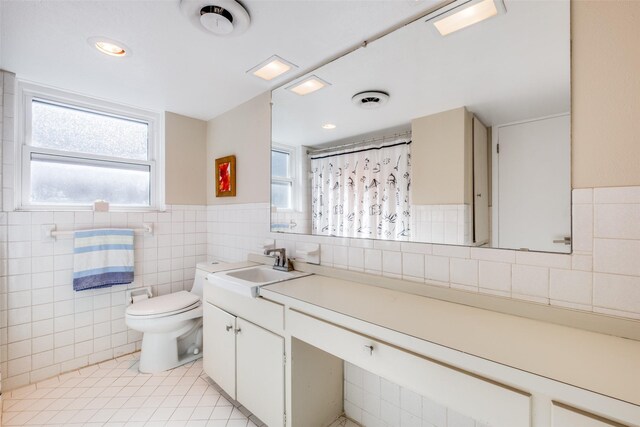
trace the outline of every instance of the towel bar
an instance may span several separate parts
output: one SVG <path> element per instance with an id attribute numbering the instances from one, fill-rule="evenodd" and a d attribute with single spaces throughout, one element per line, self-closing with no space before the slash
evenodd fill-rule
<path id="1" fill-rule="evenodd" d="M 56 230 L 57 225 L 44 225 L 43 228 L 43 233 L 45 238 L 56 239 L 57 237 L 61 237 L 65 236 L 72 237 L 75 231 L 81 231 L 79 230 L 64 230 L 60 231 Z M 143 223 L 141 228 L 133 228 L 134 233 L 141 234 L 146 234 L 153 235 L 153 223 Z M 120 228 L 126 228 L 125 226 Z M 106 227 L 100 227 L 103 228 L 108 228 Z"/>

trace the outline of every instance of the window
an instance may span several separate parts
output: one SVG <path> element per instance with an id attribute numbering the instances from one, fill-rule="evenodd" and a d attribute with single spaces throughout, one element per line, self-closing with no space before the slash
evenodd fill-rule
<path id="1" fill-rule="evenodd" d="M 284 210 L 292 210 L 294 206 L 293 196 L 294 178 L 294 156 L 295 150 L 293 147 L 275 146 L 271 150 L 272 172 L 272 181 L 271 186 L 272 198 L 271 196 L 272 203 L 276 208 Z"/>
<path id="2" fill-rule="evenodd" d="M 107 200 L 113 208 L 154 208 L 160 206 L 161 190 L 158 163 L 161 153 L 157 129 L 160 121 L 157 115 L 142 111 L 66 94 L 21 83 L 21 95 L 23 122 L 20 159 L 21 171 L 18 181 L 19 191 L 18 208 L 76 208 L 91 207 L 95 200 Z"/>

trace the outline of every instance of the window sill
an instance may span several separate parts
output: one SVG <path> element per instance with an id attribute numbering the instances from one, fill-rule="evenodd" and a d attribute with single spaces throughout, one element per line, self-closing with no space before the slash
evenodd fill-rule
<path id="1" fill-rule="evenodd" d="M 30 206 L 24 207 L 18 207 L 13 210 L 16 212 L 95 212 L 92 206 Z M 111 206 L 108 211 L 103 213 L 159 213 L 168 211 L 166 207 L 120 207 L 122 206 L 115 207 Z"/>

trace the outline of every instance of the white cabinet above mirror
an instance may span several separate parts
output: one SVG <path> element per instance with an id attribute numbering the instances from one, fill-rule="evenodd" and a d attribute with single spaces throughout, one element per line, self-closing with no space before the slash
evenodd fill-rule
<path id="1" fill-rule="evenodd" d="M 384 36 L 277 89 L 272 92 L 272 189 L 271 230 L 277 232 L 505 248 L 566 253 L 571 251 L 570 118 L 570 1 L 507 0 L 496 4 L 498 14 L 442 37 L 433 23 L 483 2 L 473 1 L 456 1 Z M 301 96 L 298 87 L 312 80 L 320 88 Z"/>

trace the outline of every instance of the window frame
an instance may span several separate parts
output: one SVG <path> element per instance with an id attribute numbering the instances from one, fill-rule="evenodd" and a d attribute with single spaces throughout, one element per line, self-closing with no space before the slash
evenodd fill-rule
<path id="1" fill-rule="evenodd" d="M 288 165 L 289 173 L 288 177 L 275 176 L 271 173 L 271 186 L 274 183 L 288 183 L 291 185 L 290 206 L 289 208 L 277 208 L 277 212 L 294 212 L 298 210 L 296 193 L 297 185 L 297 157 L 296 159 L 297 149 L 294 147 L 281 144 L 272 143 L 270 155 L 274 151 L 285 153 L 289 154 L 289 160 Z"/>
<path id="2" fill-rule="evenodd" d="M 17 125 L 14 166 L 14 209 L 24 211 L 76 211 L 93 210 L 93 204 L 62 204 L 30 203 L 31 182 L 31 154 L 46 156 L 61 156 L 78 160 L 72 164 L 92 166 L 90 165 L 120 164 L 124 167 L 133 167 L 137 165 L 149 166 L 149 178 L 150 206 L 121 205 L 110 205 L 110 211 L 139 212 L 165 210 L 164 199 L 165 188 L 164 177 L 164 118 L 162 114 L 69 92 L 38 85 L 23 81 L 17 81 L 16 120 Z M 139 160 L 37 147 L 31 145 L 32 132 L 31 128 L 32 124 L 31 108 L 33 100 L 39 100 L 46 103 L 118 118 L 143 122 L 148 125 L 148 153 L 147 160 Z"/>

